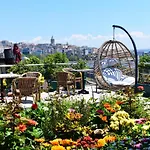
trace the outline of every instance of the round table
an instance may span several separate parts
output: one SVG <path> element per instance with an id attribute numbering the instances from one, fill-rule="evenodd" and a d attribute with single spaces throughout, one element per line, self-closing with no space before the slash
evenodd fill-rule
<path id="1" fill-rule="evenodd" d="M 85 85 L 84 74 L 86 72 L 90 72 L 94 70 L 92 69 L 72 69 L 71 72 L 81 72 L 82 74 L 82 80 L 83 84 L 82 83 L 83 87 L 82 85 L 83 88 L 79 91 L 78 90 L 78 94 L 90 94 L 88 93 L 90 92 L 85 90 L 85 86 L 84 85 Z"/>

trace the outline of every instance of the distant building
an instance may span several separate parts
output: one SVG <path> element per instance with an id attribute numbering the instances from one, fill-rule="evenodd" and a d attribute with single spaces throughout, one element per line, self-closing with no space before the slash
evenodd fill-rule
<path id="1" fill-rule="evenodd" d="M 52 35 L 50 42 L 51 40 L 51 45 L 55 45 L 55 40 Z"/>
<path id="2" fill-rule="evenodd" d="M 28 48 L 23 48 L 22 51 L 22 53 L 26 55 L 26 54 L 30 54 L 30 49 Z"/>

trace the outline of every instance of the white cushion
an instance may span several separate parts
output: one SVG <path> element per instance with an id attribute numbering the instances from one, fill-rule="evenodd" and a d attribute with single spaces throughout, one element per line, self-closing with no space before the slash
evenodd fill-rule
<path id="1" fill-rule="evenodd" d="M 127 76 L 122 74 L 121 70 L 120 70 L 116 68 L 106 68 L 102 71 L 103 75 L 103 76 L 106 82 L 110 83 L 108 84 L 117 85 L 125 85 L 123 86 L 129 85 L 133 85 L 135 82 L 135 78 L 133 77 Z"/>
<path id="2" fill-rule="evenodd" d="M 122 71 L 116 68 L 106 68 L 102 71 L 104 77 L 105 76 L 107 78 L 112 78 L 116 81 L 120 81 L 122 76 L 123 76 L 122 72 L 120 72 Z"/>

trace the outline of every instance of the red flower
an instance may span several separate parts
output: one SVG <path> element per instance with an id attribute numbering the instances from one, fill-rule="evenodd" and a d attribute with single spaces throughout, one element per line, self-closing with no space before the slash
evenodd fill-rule
<path id="1" fill-rule="evenodd" d="M 24 124 L 20 124 L 16 127 L 19 131 L 24 132 L 27 128 L 25 124 Z"/>
<path id="2" fill-rule="evenodd" d="M 34 105 L 33 103 L 31 108 L 34 110 L 36 110 L 38 107 L 39 106 L 35 103 Z"/>

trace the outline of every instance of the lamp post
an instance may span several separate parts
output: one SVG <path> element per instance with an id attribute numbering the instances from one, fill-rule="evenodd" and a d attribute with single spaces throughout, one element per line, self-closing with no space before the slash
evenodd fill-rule
<path id="1" fill-rule="evenodd" d="M 136 94 L 137 90 L 137 86 L 138 78 L 137 80 L 138 76 L 138 58 L 136 45 L 133 39 L 129 33 L 126 31 L 128 30 L 126 30 L 122 27 L 118 25 L 114 25 L 111 27 L 115 28 L 119 28 L 123 30 L 129 37 L 133 45 L 135 56 L 135 87 L 134 91 Z"/>

